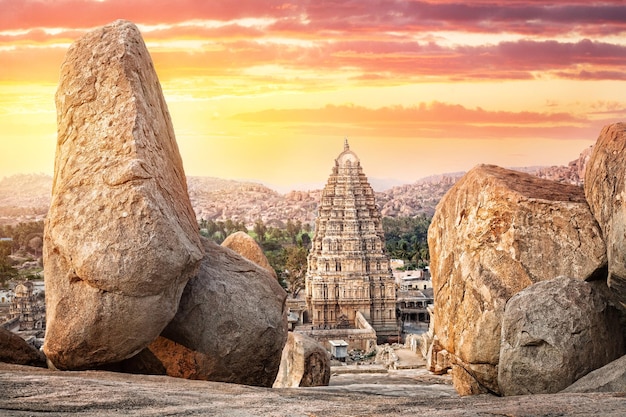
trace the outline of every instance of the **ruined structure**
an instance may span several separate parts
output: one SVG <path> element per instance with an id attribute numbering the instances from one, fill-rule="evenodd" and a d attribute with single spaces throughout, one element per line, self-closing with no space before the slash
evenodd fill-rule
<path id="1" fill-rule="evenodd" d="M 18 284 L 15 289 L 15 295 L 12 301 L 9 312 L 9 320 L 16 319 L 19 323 L 19 331 L 32 330 L 41 330 L 45 329 L 45 306 L 37 298 L 33 291 L 33 284 L 29 281 Z"/>
<path id="2" fill-rule="evenodd" d="M 361 167 L 359 157 L 350 149 L 346 138 L 343 152 L 337 158 L 319 204 L 315 234 L 308 260 L 308 269 L 306 279 L 306 293 L 309 318 L 314 328 L 323 329 L 358 329 L 357 315 L 359 311 L 375 330 L 379 341 L 398 335 L 395 286 L 385 249 L 381 215 L 376 205 L 373 191 Z"/>

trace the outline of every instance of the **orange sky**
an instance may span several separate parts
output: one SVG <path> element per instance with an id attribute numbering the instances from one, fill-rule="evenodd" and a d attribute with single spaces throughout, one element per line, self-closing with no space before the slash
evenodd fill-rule
<path id="1" fill-rule="evenodd" d="M 279 189 L 319 187 L 325 182 L 346 135 L 369 177 L 396 179 L 407 184 L 430 174 L 467 170 L 479 162 L 513 166 L 567 164 L 596 139 L 602 125 L 623 120 L 626 113 L 626 6 L 623 2 L 563 1 L 444 1 L 342 0 L 291 1 L 245 0 L 238 1 L 162 0 L 0 0 L 0 177 L 20 172 L 52 172 L 56 135 L 54 97 L 59 68 L 69 44 L 88 29 L 123 17 L 136 23 L 142 31 L 164 89 L 187 174 L 262 181 Z"/>

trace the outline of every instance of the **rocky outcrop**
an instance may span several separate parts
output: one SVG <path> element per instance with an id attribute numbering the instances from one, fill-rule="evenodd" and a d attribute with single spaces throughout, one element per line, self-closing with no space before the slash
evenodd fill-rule
<path id="1" fill-rule="evenodd" d="M 451 367 L 450 358 L 450 354 L 443 348 L 436 335 L 432 341 L 427 351 L 426 358 L 426 369 L 431 372 L 437 375 L 441 375 L 446 374 Z"/>
<path id="2" fill-rule="evenodd" d="M 602 229 L 607 248 L 608 266 L 608 285 L 618 296 L 623 307 L 626 308 L 626 245 L 624 245 L 626 232 L 626 123 L 617 123 L 603 128 L 594 148 L 587 166 L 585 178 L 585 194 L 593 213 Z"/>
<path id="3" fill-rule="evenodd" d="M 223 241 L 221 245 L 234 251 L 240 255 L 258 265 L 266 270 L 275 278 L 277 278 L 276 272 L 269 262 L 262 249 L 253 238 L 246 233 L 240 231 L 230 235 Z"/>
<path id="4" fill-rule="evenodd" d="M 197 379 L 270 387 L 275 380 L 280 364 L 281 354 L 287 338 L 287 310 L 285 306 L 286 293 L 278 283 L 267 271 L 230 250 L 203 238 L 203 245 L 206 253 L 197 277 L 189 281 L 183 293 L 178 312 L 162 334 L 165 338 L 201 355 L 195 356 L 198 363 Z M 151 350 L 168 368 L 164 358 L 168 349 L 155 349 L 151 344 Z"/>
<path id="5" fill-rule="evenodd" d="M 626 354 L 620 358 L 608 364 L 603 367 L 593 371 L 581 378 L 561 392 L 569 393 L 600 392 L 626 392 Z"/>
<path id="6" fill-rule="evenodd" d="M 609 304 L 606 299 L 587 282 L 565 277 L 560 277 L 553 280 L 533 284 L 512 297 L 507 303 L 502 321 L 502 341 L 499 363 L 498 382 L 502 395 L 512 395 L 554 393 L 561 391 L 589 372 L 601 367 L 625 354 L 622 337 L 615 337 L 621 333 L 618 310 Z"/>
<path id="7" fill-rule="evenodd" d="M 41 352 L 34 347 L 30 345 L 23 339 L 19 336 L 1 327 L 0 328 L 0 362 L 3 362 L 13 364 L 46 367 L 46 358 Z"/>
<path id="8" fill-rule="evenodd" d="M 602 276 L 606 267 L 605 249 L 600 230 L 590 211 L 581 188 L 540 179 L 531 175 L 487 165 L 482 165 L 473 169 L 450 190 L 439 204 L 429 230 L 428 240 L 431 254 L 431 270 L 435 297 L 434 304 L 435 332 L 443 348 L 449 352 L 453 363 L 464 368 L 477 384 L 492 392 L 498 393 L 497 372 L 500 349 L 500 325 L 505 303 L 512 296 L 533 283 L 565 275 L 581 280 Z M 476 386 L 461 394 L 479 391 Z"/>
<path id="9" fill-rule="evenodd" d="M 52 363 L 60 369 L 82 369 L 123 360 L 136 354 L 153 341 L 176 314 L 179 299 L 189 278 L 196 274 L 202 254 L 197 224 L 187 193 L 184 173 L 170 118 L 152 62 L 138 29 L 131 22 L 117 21 L 86 34 L 69 48 L 61 70 L 61 77 L 56 99 L 58 118 L 58 133 L 52 201 L 45 228 L 44 254 L 46 285 L 47 329 L 44 351 Z"/>
<path id="10" fill-rule="evenodd" d="M 280 366 L 278 374 L 273 386 L 275 388 L 289 388 L 304 387 L 327 386 L 329 383 L 331 374 L 330 361 L 330 355 L 322 345 L 313 339 L 305 335 L 298 333 L 289 332 L 286 344 L 282 353 Z"/>

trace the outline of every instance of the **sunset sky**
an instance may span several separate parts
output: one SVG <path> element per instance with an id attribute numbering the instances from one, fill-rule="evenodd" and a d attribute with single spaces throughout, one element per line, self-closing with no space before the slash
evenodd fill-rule
<path id="1" fill-rule="evenodd" d="M 0 177 L 22 172 L 52 173 L 56 135 L 54 95 L 63 58 L 70 43 L 91 28 L 122 18 L 135 22 L 141 30 L 156 67 L 168 103 L 187 174 L 262 181 L 280 190 L 320 187 L 325 182 L 347 136 L 368 177 L 394 179 L 408 184 L 430 174 L 467 170 L 481 162 L 505 166 L 560 165 L 575 159 L 582 150 L 594 143 L 602 126 L 626 117 L 626 6 L 623 1 L 509 1 L 311 0 L 293 1 L 241 0 L 235 1 L 161 0 L 0 0 Z"/>

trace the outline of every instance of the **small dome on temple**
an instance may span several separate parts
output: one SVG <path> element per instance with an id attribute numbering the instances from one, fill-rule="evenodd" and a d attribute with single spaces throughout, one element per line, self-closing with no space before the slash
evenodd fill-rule
<path id="1" fill-rule="evenodd" d="M 347 137 L 344 142 L 344 151 L 340 154 L 336 160 L 337 165 L 341 167 L 359 165 L 360 161 L 358 157 L 354 152 L 350 150 Z"/>

